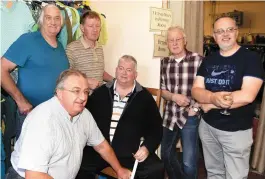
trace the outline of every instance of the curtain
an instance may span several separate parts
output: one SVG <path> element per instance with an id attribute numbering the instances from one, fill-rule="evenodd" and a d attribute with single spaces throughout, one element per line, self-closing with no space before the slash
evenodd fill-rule
<path id="1" fill-rule="evenodd" d="M 203 53 L 203 29 L 204 25 L 203 18 L 203 1 L 185 1 L 184 20 L 184 27 L 187 37 L 187 49 L 191 51 L 196 52 L 202 55 Z"/>
<path id="2" fill-rule="evenodd" d="M 257 131 L 256 140 L 255 138 L 254 145 L 254 151 L 251 164 L 252 168 L 253 168 L 260 173 L 263 173 L 265 170 L 265 89 L 264 87 L 263 96 L 260 112 L 259 123 L 259 125 Z"/>

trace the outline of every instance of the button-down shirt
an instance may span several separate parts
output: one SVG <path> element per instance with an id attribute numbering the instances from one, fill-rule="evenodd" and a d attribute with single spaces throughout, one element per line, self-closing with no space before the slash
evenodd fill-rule
<path id="1" fill-rule="evenodd" d="M 25 170 L 29 170 L 46 173 L 56 179 L 75 179 L 81 164 L 83 154 L 83 150 L 86 145 L 92 146 L 96 146 L 103 142 L 104 138 L 95 121 L 90 112 L 86 108 L 78 115 L 72 118 L 60 103 L 57 97 L 54 97 L 49 100 L 41 104 L 32 110 L 24 122 L 21 134 L 17 142 L 16 142 L 14 151 L 11 157 L 11 162 L 13 167 L 21 177 L 25 177 Z"/>
<path id="2" fill-rule="evenodd" d="M 179 62 L 176 61 L 174 56 L 166 57 L 161 60 L 161 89 L 166 90 L 172 93 L 181 94 L 185 95 L 192 100 L 190 104 L 194 104 L 194 100 L 191 99 L 191 89 L 199 67 L 203 58 L 199 54 L 190 52 L 191 51 L 186 51 L 186 55 L 184 59 Z M 169 128 L 167 129 L 173 130 L 176 124 L 182 129 L 187 119 L 183 114 L 186 108 L 180 106 L 176 103 L 172 101 L 166 101 L 165 113 L 164 115 L 163 126 Z"/>

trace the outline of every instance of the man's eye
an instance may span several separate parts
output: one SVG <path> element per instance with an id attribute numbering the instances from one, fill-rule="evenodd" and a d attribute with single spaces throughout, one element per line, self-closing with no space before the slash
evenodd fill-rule
<path id="1" fill-rule="evenodd" d="M 80 90 L 73 90 L 73 93 L 78 94 L 80 93 Z"/>
<path id="2" fill-rule="evenodd" d="M 228 28 L 227 31 L 229 32 L 231 32 L 235 29 L 231 28 Z"/>

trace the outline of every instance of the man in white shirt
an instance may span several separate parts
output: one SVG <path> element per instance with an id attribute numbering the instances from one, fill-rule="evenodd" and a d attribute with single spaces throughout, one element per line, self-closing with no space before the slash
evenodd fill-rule
<path id="1" fill-rule="evenodd" d="M 36 107 L 27 117 L 23 125 L 21 134 L 15 145 L 11 158 L 12 167 L 9 168 L 6 179 L 17 179 L 24 178 L 31 179 L 35 178 L 56 179 L 74 179 L 80 167 L 83 152 L 83 148 L 87 145 L 92 146 L 113 168 L 121 179 L 128 179 L 130 176 L 130 171 L 122 167 L 118 161 L 113 150 L 103 136 L 101 132 L 98 128 L 90 112 L 84 108 L 86 103 L 89 92 L 88 83 L 86 79 L 86 75 L 76 70 L 65 70 L 60 76 L 57 81 L 54 97 Z"/>

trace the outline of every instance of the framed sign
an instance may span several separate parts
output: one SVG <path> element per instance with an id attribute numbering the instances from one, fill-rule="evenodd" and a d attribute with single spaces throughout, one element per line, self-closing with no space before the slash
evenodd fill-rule
<path id="1" fill-rule="evenodd" d="M 172 14 L 171 10 L 168 9 L 158 8 L 151 7 L 150 10 L 150 30 L 152 30 L 157 31 L 155 30 L 166 31 L 172 24 Z"/>
<path id="2" fill-rule="evenodd" d="M 167 46 L 166 37 L 161 35 L 154 34 L 154 52 L 153 56 L 156 57 L 165 57 L 169 56 L 169 51 Z"/>

